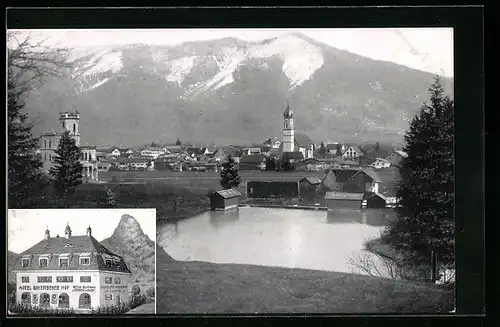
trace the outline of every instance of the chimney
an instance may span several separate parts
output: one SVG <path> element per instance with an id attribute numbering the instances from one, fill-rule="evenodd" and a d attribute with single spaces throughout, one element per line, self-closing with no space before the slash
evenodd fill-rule
<path id="1" fill-rule="evenodd" d="M 71 237 L 71 230 L 69 226 L 69 224 L 68 222 L 65 230 L 65 238 L 68 239 Z"/>
<path id="2" fill-rule="evenodd" d="M 90 237 L 92 236 L 91 232 L 92 234 L 92 230 L 89 224 L 89 228 L 88 226 L 86 234 L 89 238 Z"/>
<path id="3" fill-rule="evenodd" d="M 50 231 L 48 230 L 48 226 L 47 229 L 45 231 L 45 240 L 48 240 L 50 237 Z"/>

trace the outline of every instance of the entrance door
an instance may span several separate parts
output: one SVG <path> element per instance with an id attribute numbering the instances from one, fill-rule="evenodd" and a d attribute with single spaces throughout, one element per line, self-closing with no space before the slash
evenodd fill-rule
<path id="1" fill-rule="evenodd" d="M 86 308 L 90 309 L 91 307 L 91 299 L 90 295 L 86 293 L 82 293 L 79 298 L 79 308 Z"/>
<path id="2" fill-rule="evenodd" d="M 115 296 L 115 305 L 120 305 L 121 301 L 120 303 L 121 299 L 120 301 L 120 295 L 118 292 Z"/>

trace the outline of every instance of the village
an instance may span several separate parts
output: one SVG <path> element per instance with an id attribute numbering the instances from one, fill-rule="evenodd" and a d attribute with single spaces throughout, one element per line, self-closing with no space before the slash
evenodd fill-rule
<path id="1" fill-rule="evenodd" d="M 180 186 L 196 187 L 214 191 L 220 189 L 219 176 L 222 166 L 229 156 L 233 157 L 243 181 L 236 189 L 249 202 L 262 204 L 262 199 L 272 199 L 273 204 L 326 206 L 330 202 L 337 208 L 339 203 L 343 203 L 348 207 L 359 208 L 363 207 L 376 208 L 394 207 L 396 203 L 396 187 L 398 179 L 398 166 L 406 155 L 401 149 L 382 149 L 378 143 L 361 145 L 332 142 L 316 144 L 304 133 L 295 133 L 293 113 L 287 104 L 283 117 L 284 121 L 281 139 L 277 137 L 269 137 L 260 144 L 206 147 L 202 145 L 182 144 L 179 140 L 174 144 L 161 145 L 156 143 L 140 148 L 104 147 L 80 145 L 80 113 L 62 112 L 59 118 L 62 129 L 69 132 L 81 150 L 81 161 L 83 165 L 84 183 L 128 183 L 139 180 L 164 179 Z M 61 133 L 48 133 L 41 136 L 39 154 L 46 170 L 51 167 Z"/>

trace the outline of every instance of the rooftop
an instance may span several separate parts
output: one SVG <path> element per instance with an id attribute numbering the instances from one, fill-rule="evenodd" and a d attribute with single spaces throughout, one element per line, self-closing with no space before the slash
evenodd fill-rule
<path id="1" fill-rule="evenodd" d="M 346 200 L 363 200 L 364 193 L 357 193 L 337 192 L 327 192 L 325 196 L 325 199 Z"/>
<path id="2" fill-rule="evenodd" d="M 232 189 L 224 189 L 226 190 L 221 190 L 214 193 L 221 195 L 219 196 L 221 196 L 226 199 L 229 198 L 237 197 L 242 195 L 239 191 Z"/>

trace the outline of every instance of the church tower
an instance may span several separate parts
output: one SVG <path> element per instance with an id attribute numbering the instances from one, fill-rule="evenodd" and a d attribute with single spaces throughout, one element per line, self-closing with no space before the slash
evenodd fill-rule
<path id="1" fill-rule="evenodd" d="M 287 101 L 287 107 L 283 114 L 284 118 L 284 126 L 282 132 L 282 136 L 283 152 L 294 152 L 294 132 L 293 117 L 293 113 L 290 109 Z"/>
<path id="2" fill-rule="evenodd" d="M 80 116 L 78 112 L 74 113 L 68 112 L 61 112 L 60 115 L 59 119 L 61 123 L 61 133 L 66 132 L 64 131 L 69 131 L 70 136 L 75 140 L 77 146 L 81 145 L 80 144 L 80 139 L 79 124 Z"/>

